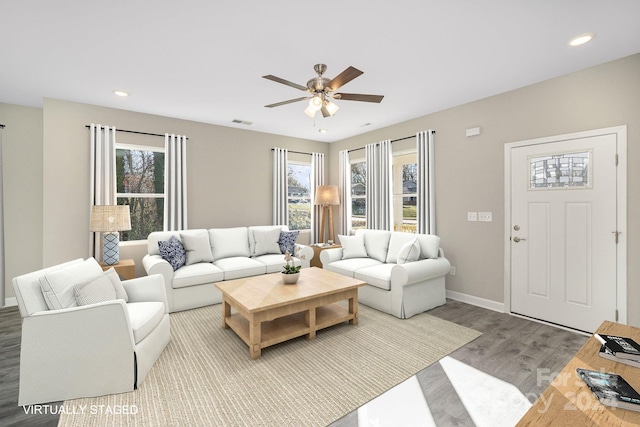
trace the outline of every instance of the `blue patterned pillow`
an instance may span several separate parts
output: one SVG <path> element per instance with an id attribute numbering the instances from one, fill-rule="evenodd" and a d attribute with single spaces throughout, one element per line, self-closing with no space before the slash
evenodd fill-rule
<path id="1" fill-rule="evenodd" d="M 280 236 L 278 242 L 280 249 L 283 254 L 288 250 L 290 254 L 294 255 L 295 242 L 298 236 L 299 231 L 281 231 Z"/>
<path id="2" fill-rule="evenodd" d="M 186 252 L 183 245 L 179 239 L 173 236 L 167 241 L 158 241 L 159 251 L 163 259 L 170 263 L 174 271 L 181 267 L 185 264 L 186 260 Z"/>

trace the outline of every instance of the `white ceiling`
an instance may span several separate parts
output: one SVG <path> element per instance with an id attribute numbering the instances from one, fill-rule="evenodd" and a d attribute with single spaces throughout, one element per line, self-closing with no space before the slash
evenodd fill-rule
<path id="1" fill-rule="evenodd" d="M 321 141 L 331 142 L 640 52 L 640 1 L 636 0 L 414 0 L 327 0 L 320 2 L 297 0 L 134 0 L 91 1 L 73 0 L 1 0 L 0 5 L 0 102 L 40 107 L 44 98 L 54 98 Z M 313 120 L 304 115 L 305 101 L 270 109 L 264 105 L 302 96 L 306 93 L 260 77 L 269 73 L 302 85 L 315 75 L 312 65 L 325 62 L 329 79 L 351 65 L 365 73 L 339 90 L 344 92 L 386 95 L 381 104 L 337 100 L 340 109 L 334 117 Z M 592 43 L 576 48 L 567 47 L 568 39 L 586 32 L 598 33 Z M 130 92 L 128 99 L 114 96 L 115 88 Z M 231 123 L 236 118 L 254 123 L 249 126 Z M 329 130 L 320 135 L 319 127 Z"/>

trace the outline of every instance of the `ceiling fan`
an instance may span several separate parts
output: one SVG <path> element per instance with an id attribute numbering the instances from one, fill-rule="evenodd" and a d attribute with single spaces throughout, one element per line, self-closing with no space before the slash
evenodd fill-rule
<path id="1" fill-rule="evenodd" d="M 336 104 L 330 101 L 333 99 L 380 103 L 384 96 L 380 95 L 357 94 L 345 93 L 335 93 L 339 88 L 364 73 L 352 66 L 350 66 L 337 76 L 330 80 L 323 75 L 327 68 L 325 64 L 315 64 L 314 69 L 318 76 L 311 79 L 307 82 L 306 87 L 272 75 L 266 75 L 261 77 L 307 92 L 312 96 L 301 97 L 267 105 L 264 107 L 271 108 L 304 100 L 309 99 L 309 106 L 305 109 L 305 113 L 312 119 L 319 110 L 324 117 L 333 116 L 339 108 Z"/>

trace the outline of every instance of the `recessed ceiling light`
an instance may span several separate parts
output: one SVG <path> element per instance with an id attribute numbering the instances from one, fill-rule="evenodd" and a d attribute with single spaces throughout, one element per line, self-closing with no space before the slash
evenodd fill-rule
<path id="1" fill-rule="evenodd" d="M 327 133 L 327 129 L 319 129 L 319 132 L 322 133 Z"/>
<path id="2" fill-rule="evenodd" d="M 595 37 L 595 33 L 585 33 L 571 39 L 568 43 L 568 45 L 574 47 L 582 45 L 589 42 Z"/>
<path id="3" fill-rule="evenodd" d="M 122 97 L 126 97 L 130 95 L 126 92 L 121 90 L 114 90 L 113 93 L 118 96 Z"/>

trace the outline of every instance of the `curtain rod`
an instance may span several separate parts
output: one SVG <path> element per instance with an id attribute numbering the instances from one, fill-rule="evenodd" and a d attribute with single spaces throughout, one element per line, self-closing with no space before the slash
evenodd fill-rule
<path id="1" fill-rule="evenodd" d="M 135 131 L 120 129 L 116 128 L 116 131 L 121 132 L 131 133 L 136 134 L 147 135 L 152 136 L 165 137 L 165 135 L 163 134 L 149 133 L 145 132 Z M 86 128 L 90 128 L 90 125 L 86 125 Z M 190 138 L 186 138 L 187 140 Z"/>
<path id="2" fill-rule="evenodd" d="M 286 150 L 290 153 L 300 154 L 305 155 L 313 155 L 313 153 L 302 152 L 290 150 Z M 271 151 L 274 151 L 274 148 L 271 148 Z"/>
<path id="3" fill-rule="evenodd" d="M 396 139 L 390 141 L 391 143 L 400 141 L 416 137 L 416 135 L 410 135 L 412 136 L 408 136 Z M 348 150 L 346 151 L 349 152 L 356 151 L 365 149 L 365 147 L 361 147 L 359 148 Z M 435 131 L 434 132 L 435 134 Z"/>

